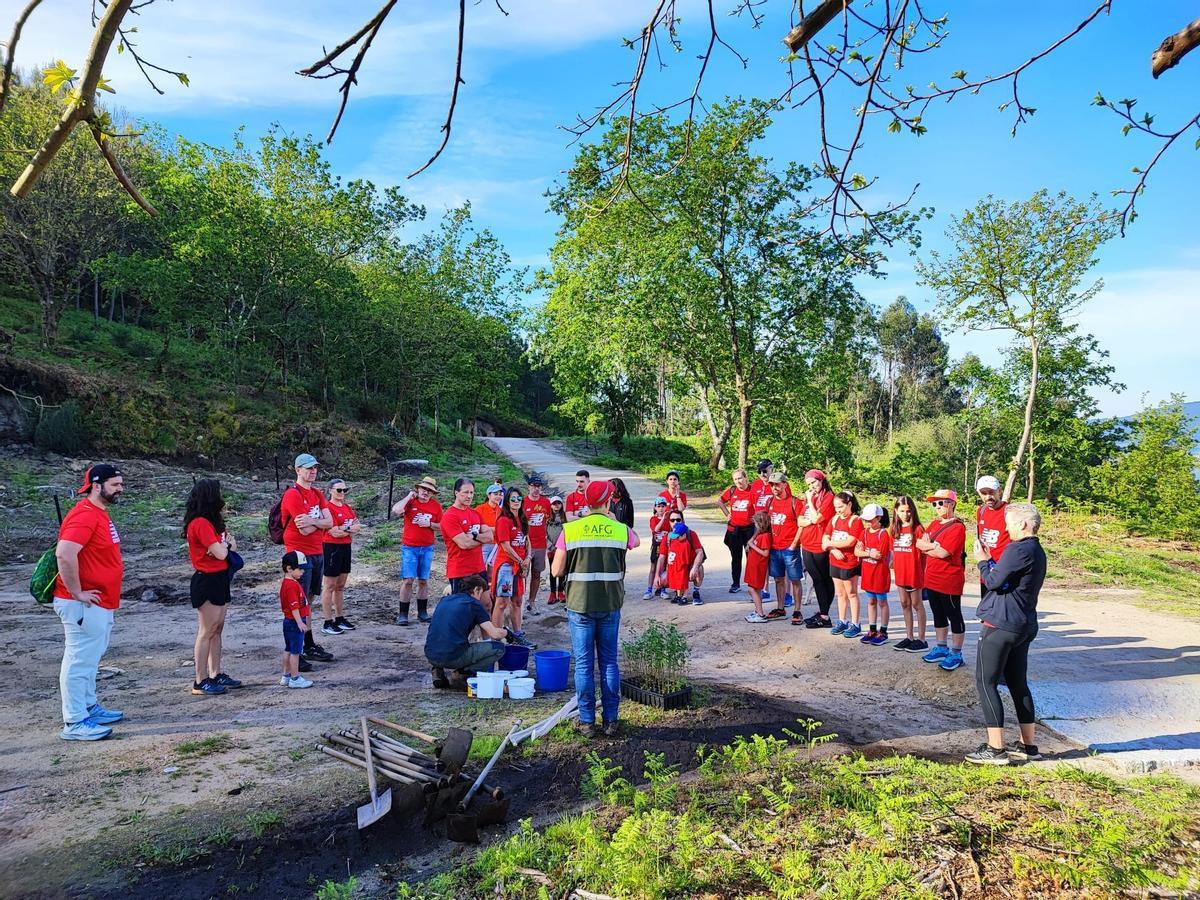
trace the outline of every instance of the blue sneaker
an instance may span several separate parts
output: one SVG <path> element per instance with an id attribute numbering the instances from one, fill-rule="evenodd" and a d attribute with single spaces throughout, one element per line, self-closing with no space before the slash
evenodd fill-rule
<path id="1" fill-rule="evenodd" d="M 881 646 L 887 644 L 889 639 L 886 633 L 887 632 L 877 631 L 870 642 L 874 646 Z"/>
<path id="2" fill-rule="evenodd" d="M 943 660 L 939 663 L 939 667 L 946 671 L 952 671 L 962 666 L 964 662 L 961 652 L 956 650 L 951 650 Z"/>
<path id="3" fill-rule="evenodd" d="M 857 638 L 862 635 L 862 630 L 859 624 L 856 623 L 849 625 L 843 633 L 843 637 L 848 639 Z"/>
<path id="4" fill-rule="evenodd" d="M 78 722 L 65 724 L 59 736 L 65 740 L 72 740 L 93 741 L 107 738 L 112 732 L 112 728 L 98 723 L 90 718 L 86 718 Z"/>
<path id="5" fill-rule="evenodd" d="M 123 711 L 106 709 L 98 703 L 88 708 L 88 718 L 100 725 L 107 726 L 123 720 Z"/>
<path id="6" fill-rule="evenodd" d="M 692 591 L 692 598 L 693 602 L 702 602 L 700 592 L 698 588 L 694 588 Z"/>
<path id="7" fill-rule="evenodd" d="M 762 599 L 765 601 L 770 600 L 770 591 L 764 588 L 762 595 Z"/>
<path id="8" fill-rule="evenodd" d="M 785 596 L 785 604 L 784 602 L 785 607 L 791 607 L 793 604 L 792 594 L 788 593 Z"/>
<path id="9" fill-rule="evenodd" d="M 845 622 L 840 620 L 834 624 L 830 632 L 831 635 L 842 635 L 847 629 L 849 625 Z"/>
<path id="10" fill-rule="evenodd" d="M 943 646 L 935 645 L 929 652 L 922 657 L 923 661 L 929 663 L 938 663 L 950 655 L 949 647 Z"/>

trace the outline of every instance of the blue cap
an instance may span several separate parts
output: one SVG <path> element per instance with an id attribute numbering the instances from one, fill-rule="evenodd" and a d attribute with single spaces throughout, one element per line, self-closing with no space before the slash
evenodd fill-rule
<path id="1" fill-rule="evenodd" d="M 672 528 L 671 532 L 673 536 L 682 537 L 688 533 L 688 528 L 684 522 L 677 522 Z"/>
<path id="2" fill-rule="evenodd" d="M 498 483 L 493 483 L 486 489 L 486 494 L 500 493 L 504 493 L 504 488 L 502 484 Z"/>
<path id="3" fill-rule="evenodd" d="M 311 453 L 302 453 L 295 458 L 294 466 L 298 468 L 310 468 L 318 465 L 318 460 Z"/>

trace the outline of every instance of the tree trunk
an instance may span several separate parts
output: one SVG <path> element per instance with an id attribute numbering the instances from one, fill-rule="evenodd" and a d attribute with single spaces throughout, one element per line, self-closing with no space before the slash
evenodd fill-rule
<path id="1" fill-rule="evenodd" d="M 713 447 L 709 458 L 708 467 L 712 470 L 719 470 L 724 468 L 724 449 L 732 431 L 733 421 L 731 417 L 726 419 L 719 430 L 713 415 L 711 407 L 707 399 L 707 393 L 702 387 L 697 395 L 708 426 Z"/>
<path id="2" fill-rule="evenodd" d="M 56 304 L 52 285 L 39 286 L 39 295 L 41 303 L 41 335 L 43 348 L 48 349 L 54 346 L 57 342 L 59 318 L 59 311 Z"/>
<path id="3" fill-rule="evenodd" d="M 100 303 L 99 299 L 100 293 L 99 281 L 98 276 L 94 276 L 93 291 L 93 305 L 94 323 L 98 324 L 100 320 L 99 310 L 100 308 Z"/>
<path id="4" fill-rule="evenodd" d="M 1027 503 L 1033 503 L 1035 482 L 1035 452 L 1033 443 L 1031 440 L 1028 453 L 1027 497 Z"/>
<path id="5" fill-rule="evenodd" d="M 971 486 L 969 480 L 969 467 L 971 455 L 971 442 L 973 422 L 971 416 L 968 416 L 966 428 L 964 462 L 964 495 L 969 495 L 971 492 Z"/>
<path id="6" fill-rule="evenodd" d="M 1030 444 L 1032 432 L 1032 424 L 1035 400 L 1038 381 L 1039 347 L 1037 337 L 1030 335 L 1031 373 L 1029 391 L 1026 405 L 1022 435 L 1015 455 L 1012 460 L 1004 488 L 1003 500 L 1008 501 L 1011 497 L 1017 474 L 1024 462 L 1026 451 Z"/>
<path id="7" fill-rule="evenodd" d="M 168 329 L 164 335 L 163 342 L 156 360 L 155 367 L 155 373 L 157 377 L 163 378 L 165 374 L 165 368 L 171 340 L 171 333 L 168 326 Z"/>

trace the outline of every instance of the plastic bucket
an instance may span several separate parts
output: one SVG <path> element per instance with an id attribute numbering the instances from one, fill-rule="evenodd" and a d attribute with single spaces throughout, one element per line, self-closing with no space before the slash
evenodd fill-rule
<path id="1" fill-rule="evenodd" d="M 547 650 L 535 652 L 536 686 L 540 691 L 562 691 L 566 689 L 571 658 L 571 651 L 561 650 Z"/>
<path id="2" fill-rule="evenodd" d="M 509 644 L 506 649 L 497 666 L 498 670 L 514 670 L 527 669 L 529 660 L 529 648 L 520 646 L 513 644 Z"/>
<path id="3" fill-rule="evenodd" d="M 516 700 L 533 699 L 535 688 L 535 679 L 527 677 L 511 678 L 507 683 L 508 693 L 510 698 Z"/>
<path id="4" fill-rule="evenodd" d="M 478 683 L 478 678 L 467 678 L 467 696 L 474 699 L 477 695 Z"/>
<path id="5" fill-rule="evenodd" d="M 518 669 L 516 670 L 498 670 L 493 674 L 503 676 L 506 680 L 510 680 L 514 678 L 521 678 L 528 677 L 529 673 L 527 669 Z"/>
<path id="6" fill-rule="evenodd" d="M 505 676 L 490 672 L 479 672 L 475 679 L 477 683 L 475 696 L 480 699 L 501 699 L 504 695 Z"/>

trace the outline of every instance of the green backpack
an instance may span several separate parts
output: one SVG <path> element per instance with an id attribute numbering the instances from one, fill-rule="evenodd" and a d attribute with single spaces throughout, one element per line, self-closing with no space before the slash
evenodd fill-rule
<path id="1" fill-rule="evenodd" d="M 54 599 L 54 588 L 58 573 L 56 554 L 56 547 L 52 547 L 41 555 L 35 567 L 29 586 L 31 595 L 40 604 L 52 604 Z"/>

